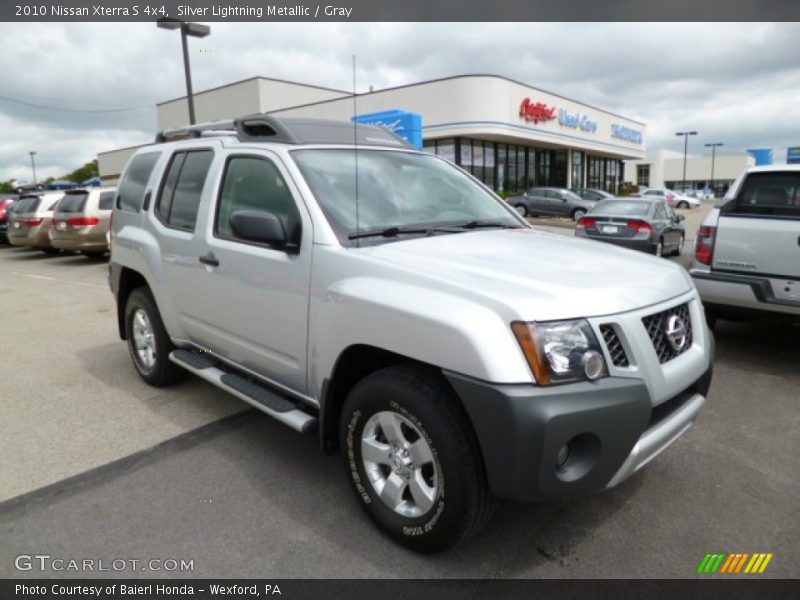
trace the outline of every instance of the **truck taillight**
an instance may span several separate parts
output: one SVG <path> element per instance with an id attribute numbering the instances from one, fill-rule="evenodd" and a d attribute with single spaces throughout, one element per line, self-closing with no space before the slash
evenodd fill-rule
<path id="1" fill-rule="evenodd" d="M 702 226 L 698 229 L 695 248 L 695 259 L 699 262 L 710 266 L 712 262 L 715 237 L 716 227 Z"/>
<path id="2" fill-rule="evenodd" d="M 67 220 L 67 224 L 73 227 L 78 227 L 93 226 L 98 225 L 100 221 L 97 217 L 75 217 Z"/>

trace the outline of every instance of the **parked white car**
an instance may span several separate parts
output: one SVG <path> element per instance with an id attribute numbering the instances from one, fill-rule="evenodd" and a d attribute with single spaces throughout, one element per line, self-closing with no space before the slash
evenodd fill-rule
<path id="1" fill-rule="evenodd" d="M 699 207 L 702 203 L 699 199 L 664 188 L 650 188 L 641 193 L 640 196 L 647 198 L 664 200 L 670 206 L 676 208 L 694 208 Z"/>

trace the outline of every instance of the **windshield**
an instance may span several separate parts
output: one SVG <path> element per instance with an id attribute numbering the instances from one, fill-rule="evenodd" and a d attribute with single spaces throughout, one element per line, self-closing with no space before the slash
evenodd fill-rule
<path id="1" fill-rule="evenodd" d="M 499 226 L 516 227 L 522 226 L 509 208 L 459 170 L 448 163 L 432 155 L 376 150 L 358 150 L 357 157 L 358 180 L 358 207 L 356 207 L 356 153 L 349 149 L 309 149 L 293 151 L 293 156 L 337 236 L 343 244 L 352 245 L 349 237 L 357 232 L 398 228 L 438 226 L 459 226 L 469 222 L 496 222 Z"/>
<path id="2" fill-rule="evenodd" d="M 599 214 L 613 216 L 631 216 L 642 217 L 648 215 L 650 206 L 649 202 L 637 201 L 629 201 L 607 200 L 599 202 L 590 210 L 588 214 L 593 215 Z"/>

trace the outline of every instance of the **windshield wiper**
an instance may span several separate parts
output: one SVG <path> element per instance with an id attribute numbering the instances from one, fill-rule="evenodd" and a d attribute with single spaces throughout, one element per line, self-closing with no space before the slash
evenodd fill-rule
<path id="1" fill-rule="evenodd" d="M 455 228 L 449 228 L 432 226 L 428 227 L 411 227 L 394 226 L 383 229 L 362 231 L 357 233 L 350 233 L 347 238 L 351 240 L 372 237 L 384 237 L 389 238 L 396 237 L 401 234 L 417 234 L 432 235 L 435 233 L 459 233 L 461 229 Z"/>
<path id="2" fill-rule="evenodd" d="M 501 228 L 505 229 L 510 228 L 518 228 L 518 226 L 498 221 L 482 220 L 473 220 L 460 224 L 453 226 L 463 229 L 490 228 Z"/>

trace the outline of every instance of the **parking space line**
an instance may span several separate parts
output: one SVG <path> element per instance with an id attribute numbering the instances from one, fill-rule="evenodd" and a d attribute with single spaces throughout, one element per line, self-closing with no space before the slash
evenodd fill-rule
<path id="1" fill-rule="evenodd" d="M 61 283 L 71 283 L 71 284 L 108 289 L 106 285 L 82 282 L 75 281 L 71 280 L 25 273 L 17 272 L 12 272 L 12 275 L 16 275 L 35 279 L 58 282 Z"/>

